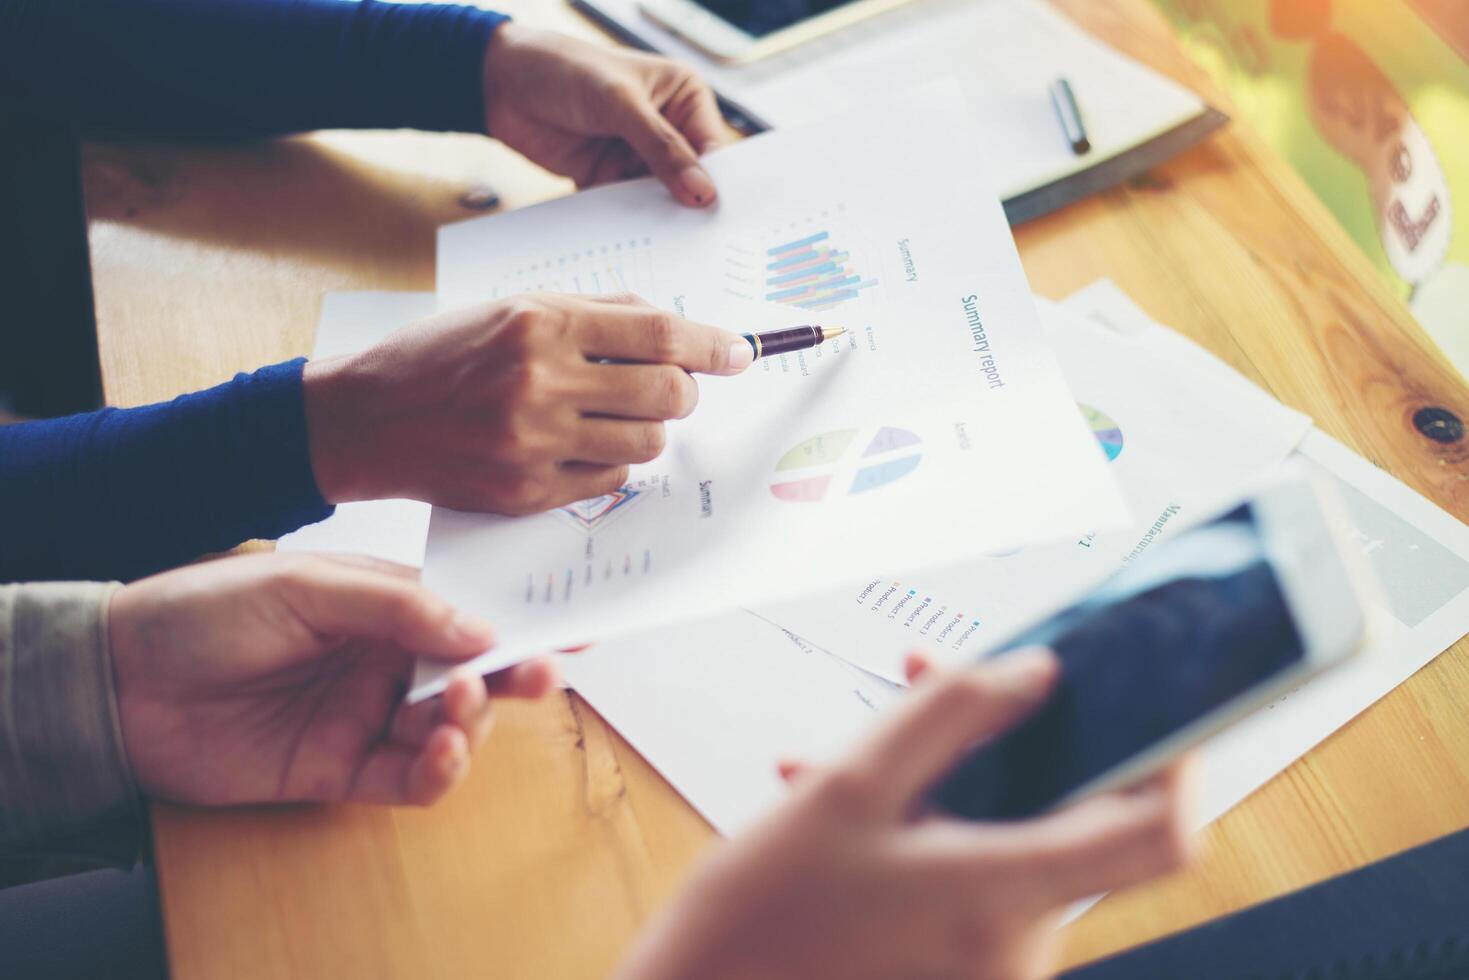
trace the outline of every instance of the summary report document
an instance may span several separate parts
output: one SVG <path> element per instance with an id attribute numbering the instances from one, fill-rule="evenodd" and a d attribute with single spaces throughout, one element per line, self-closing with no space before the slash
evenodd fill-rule
<path id="1" fill-rule="evenodd" d="M 670 424 L 662 457 L 632 469 L 628 484 L 613 494 L 524 518 L 433 510 L 423 580 L 447 600 L 497 623 L 501 643 L 474 664 L 486 673 L 544 652 L 729 609 L 830 590 L 872 567 L 898 571 L 1115 527 L 1128 511 L 1097 441 L 1049 349 L 996 193 L 983 175 L 989 148 L 964 124 L 964 102 L 955 87 L 934 87 L 903 107 L 753 138 L 707 158 L 721 195 L 710 210 L 683 209 L 653 180 L 635 181 L 440 230 L 438 277 L 441 309 L 532 291 L 596 294 L 632 292 L 663 309 L 742 333 L 811 323 L 846 327 L 848 334 L 813 350 L 761 360 L 739 377 L 699 377 L 700 403 L 690 418 Z M 424 698 L 443 688 L 443 676 L 422 664 L 411 697 Z"/>
<path id="2" fill-rule="evenodd" d="M 881 677 L 902 682 L 904 654 L 917 644 L 942 663 L 968 663 L 1006 633 L 1054 610 L 1062 599 L 1083 594 L 1144 552 L 1173 526 L 1186 525 L 1220 496 L 1285 459 L 1309 430 L 1310 419 L 1281 405 L 1187 339 L 1157 324 L 1117 317 L 1132 330 L 1111 330 L 1038 299 L 1045 334 L 1056 352 L 1069 386 L 1107 459 L 1133 515 L 1133 522 L 1106 532 L 1086 533 L 1038 546 L 997 550 L 956 563 L 895 575 L 876 568 L 844 591 L 753 608 L 755 613 Z M 1116 289 L 1100 283 L 1071 301 L 1105 303 Z"/>

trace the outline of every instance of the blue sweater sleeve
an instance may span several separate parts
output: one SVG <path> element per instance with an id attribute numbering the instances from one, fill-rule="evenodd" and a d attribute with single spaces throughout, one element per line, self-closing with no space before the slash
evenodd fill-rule
<path id="1" fill-rule="evenodd" d="M 57 419 L 0 426 L 0 581 L 136 578 L 254 538 L 273 538 L 333 513 L 316 486 L 309 455 L 302 384 L 303 358 L 237 376 L 223 385 L 164 403 L 128 409 L 113 408 Z"/>
<path id="2" fill-rule="evenodd" d="M 153 134 L 238 135 L 292 132 L 324 128 L 411 128 L 447 131 L 484 131 L 482 64 L 489 38 L 505 16 L 473 7 L 346 0 L 0 0 L 0 101 L 32 115 L 63 119 L 77 124 Z"/>

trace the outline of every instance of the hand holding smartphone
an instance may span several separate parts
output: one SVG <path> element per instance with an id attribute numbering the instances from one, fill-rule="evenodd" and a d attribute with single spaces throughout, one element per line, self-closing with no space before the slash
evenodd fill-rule
<path id="1" fill-rule="evenodd" d="M 1337 527 L 1334 502 L 1302 472 L 1291 468 L 1199 524 L 1150 544 L 1091 594 L 1000 644 L 991 657 L 1024 647 L 1050 646 L 1061 661 L 1061 678 L 1046 704 L 1017 727 L 970 753 L 931 796 L 939 807 L 961 816 L 987 820 L 1025 818 L 1094 794 L 1125 786 L 1158 772 L 1183 752 L 1318 673 L 1353 656 L 1368 631 L 1365 570 Z"/>

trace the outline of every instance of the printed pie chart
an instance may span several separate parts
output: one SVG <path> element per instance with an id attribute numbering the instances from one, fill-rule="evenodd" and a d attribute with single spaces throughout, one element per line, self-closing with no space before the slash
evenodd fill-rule
<path id="1" fill-rule="evenodd" d="M 1123 450 L 1124 443 L 1123 433 L 1115 421 L 1108 415 L 1092 406 L 1082 403 L 1078 403 L 1094 435 L 1104 451 L 1109 461 L 1116 460 Z"/>
<path id="2" fill-rule="evenodd" d="M 905 477 L 917 468 L 922 458 L 920 438 L 909 430 L 893 427 L 882 427 L 874 431 L 855 428 L 836 430 L 816 435 L 797 444 L 780 457 L 775 466 L 776 477 L 770 488 L 773 495 L 783 501 L 797 503 L 819 502 L 833 496 L 856 495 L 877 490 Z"/>

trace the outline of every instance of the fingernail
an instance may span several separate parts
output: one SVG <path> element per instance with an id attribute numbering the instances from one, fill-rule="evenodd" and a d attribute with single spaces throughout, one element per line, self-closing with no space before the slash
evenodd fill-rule
<path id="1" fill-rule="evenodd" d="M 1000 681 L 1018 696 L 1029 698 L 1039 698 L 1048 693 L 1055 681 L 1057 673 L 1057 662 L 1053 653 L 1048 649 L 1040 647 L 1001 656 L 994 662 Z"/>
<path id="2" fill-rule="evenodd" d="M 754 359 L 754 351 L 749 342 L 742 339 L 729 344 L 726 370 L 731 374 L 742 372 L 752 364 Z"/>
<path id="3" fill-rule="evenodd" d="M 463 642 L 480 644 L 486 649 L 493 644 L 495 637 L 494 627 L 486 621 L 470 615 L 461 611 L 455 613 L 450 627 L 453 634 Z"/>
<path id="4" fill-rule="evenodd" d="M 717 194 L 713 181 L 708 174 L 702 167 L 692 164 L 679 171 L 678 180 L 687 193 L 700 205 L 706 205 L 712 202 Z"/>

